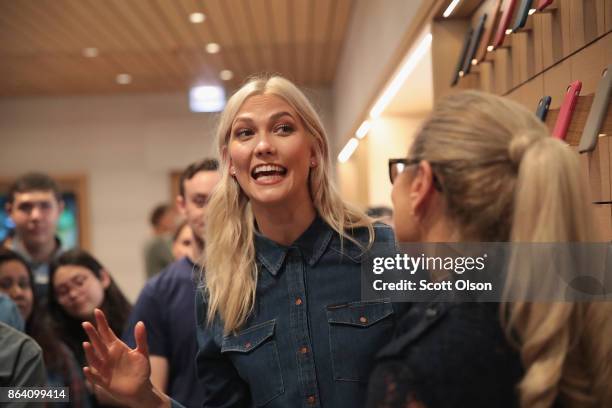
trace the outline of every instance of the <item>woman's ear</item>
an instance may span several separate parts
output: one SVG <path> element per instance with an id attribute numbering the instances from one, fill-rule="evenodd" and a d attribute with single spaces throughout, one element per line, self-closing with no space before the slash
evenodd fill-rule
<path id="1" fill-rule="evenodd" d="M 434 182 L 434 174 L 429 162 L 425 161 L 421 161 L 416 170 L 410 187 L 411 211 L 416 215 L 422 214 L 426 211 L 432 195 L 435 191 Z"/>
<path id="2" fill-rule="evenodd" d="M 100 280 L 104 289 L 106 290 L 110 285 L 111 283 L 111 278 L 109 273 L 104 269 L 103 268 L 100 272 Z"/>
<path id="3" fill-rule="evenodd" d="M 229 154 L 228 150 L 227 145 L 223 146 L 221 154 L 223 163 L 224 162 L 228 162 L 229 168 L 229 172 L 231 176 L 235 176 L 236 174 L 235 168 L 233 166 L 232 160 L 230 155 Z"/>

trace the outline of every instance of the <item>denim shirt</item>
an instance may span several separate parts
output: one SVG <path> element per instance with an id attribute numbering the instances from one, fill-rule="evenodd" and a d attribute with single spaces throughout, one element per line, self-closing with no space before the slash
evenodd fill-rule
<path id="1" fill-rule="evenodd" d="M 345 237 L 341 246 L 340 236 L 318 216 L 308 229 L 291 246 L 282 246 L 259 234 L 255 237 L 256 260 L 259 273 L 254 308 L 246 323 L 237 333 L 224 336 L 221 321 L 217 318 L 210 327 L 205 323 L 206 301 L 200 293 L 196 299 L 199 351 L 197 357 L 198 374 L 205 389 L 204 407 L 309 407 L 352 408 L 364 405 L 368 379 L 375 354 L 391 337 L 400 304 L 393 304 L 386 300 L 365 302 L 361 300 L 360 273 L 362 250 Z M 387 225 L 375 224 L 375 243 L 394 245 L 393 231 Z M 353 229 L 353 237 L 367 246 L 368 232 L 366 228 Z"/>

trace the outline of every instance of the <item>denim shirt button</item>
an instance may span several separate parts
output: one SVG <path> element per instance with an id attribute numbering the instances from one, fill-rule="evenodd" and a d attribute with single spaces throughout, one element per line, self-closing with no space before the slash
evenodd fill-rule
<path id="1" fill-rule="evenodd" d="M 308 404 L 313 405 L 314 405 L 315 401 L 315 396 L 309 396 L 307 399 Z"/>
<path id="2" fill-rule="evenodd" d="M 425 314 L 427 318 L 431 318 L 435 317 L 438 313 L 438 310 L 430 307 L 426 309 Z"/>
<path id="3" fill-rule="evenodd" d="M 302 354 L 307 354 L 308 352 L 308 348 L 306 347 L 301 347 L 300 352 Z"/>
<path id="4" fill-rule="evenodd" d="M 368 320 L 365 316 L 361 316 L 359 319 L 360 322 L 364 324 L 368 322 Z"/>
<path id="5" fill-rule="evenodd" d="M 245 344 L 245 348 L 249 349 L 251 346 L 252 345 L 251 342 L 246 342 Z"/>
<path id="6" fill-rule="evenodd" d="M 302 304 L 302 300 L 301 298 L 297 298 L 295 301 L 295 305 L 299 305 L 298 306 Z"/>

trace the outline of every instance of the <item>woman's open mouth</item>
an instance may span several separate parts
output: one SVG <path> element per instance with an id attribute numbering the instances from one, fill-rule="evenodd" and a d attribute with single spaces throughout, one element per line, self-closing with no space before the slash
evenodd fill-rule
<path id="1" fill-rule="evenodd" d="M 258 184 L 268 185 L 277 183 L 281 181 L 287 174 L 287 170 L 285 167 L 275 164 L 262 164 L 254 167 L 251 172 L 251 176 L 255 181 Z"/>

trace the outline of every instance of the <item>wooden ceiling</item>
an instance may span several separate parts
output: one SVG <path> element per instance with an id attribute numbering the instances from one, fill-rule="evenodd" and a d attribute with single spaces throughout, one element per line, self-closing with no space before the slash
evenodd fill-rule
<path id="1" fill-rule="evenodd" d="M 302 86 L 326 86 L 332 82 L 355 0 L 7 0 L 0 2 L 0 96 L 55 95 L 161 91 L 181 91 L 198 84 L 223 84 L 229 90 L 238 86 L 250 75 L 266 72 L 281 73 Z M 190 23 L 189 15 L 195 12 L 205 13 L 205 20 L 198 24 Z M 126 85 L 117 84 L 116 77 L 122 73 L 131 74 L 132 82 Z M 213 42 L 221 46 L 220 52 L 211 55 L 205 51 L 206 45 Z M 233 79 L 223 82 L 219 77 L 220 71 L 228 69 L 234 73 Z M 83 55 L 83 49 L 96 47 L 99 55 L 91 59 Z"/>

